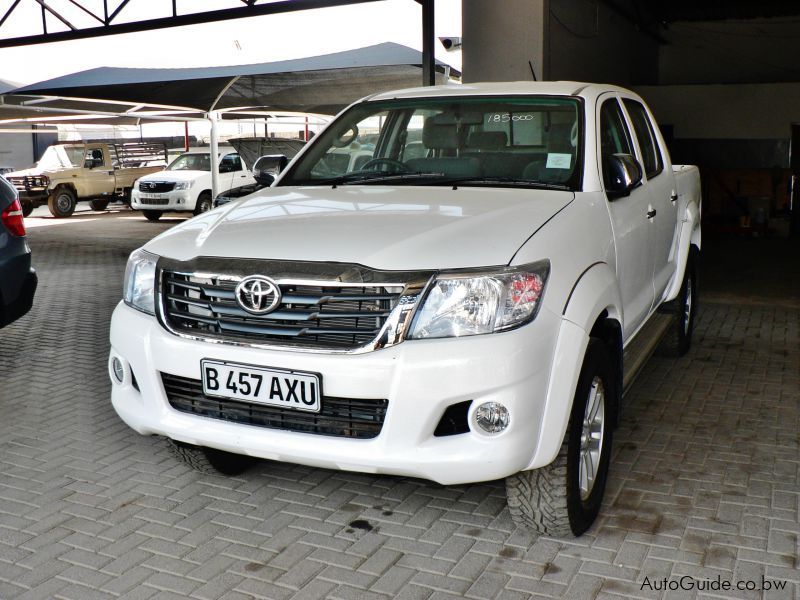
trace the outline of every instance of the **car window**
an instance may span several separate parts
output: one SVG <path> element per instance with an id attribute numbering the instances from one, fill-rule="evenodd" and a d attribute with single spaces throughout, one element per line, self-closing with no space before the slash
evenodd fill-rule
<path id="1" fill-rule="evenodd" d="M 16 199 L 16 189 L 4 178 L 0 176 L 0 210 L 4 209 Z"/>
<path id="2" fill-rule="evenodd" d="M 656 142 L 653 128 L 649 118 L 643 105 L 635 100 L 625 99 L 624 104 L 629 113 L 642 155 L 643 164 L 645 172 L 648 178 L 656 177 L 663 169 L 663 162 Z"/>
<path id="3" fill-rule="evenodd" d="M 621 108 L 615 99 L 605 101 L 601 108 L 600 125 L 601 157 L 604 181 L 605 185 L 609 186 L 608 160 L 612 154 L 633 154 L 631 139 Z"/>
<path id="4" fill-rule="evenodd" d="M 243 170 L 242 162 L 240 156 L 237 154 L 229 154 L 224 156 L 220 164 L 221 168 L 220 170 L 226 172 L 235 172 Z"/>

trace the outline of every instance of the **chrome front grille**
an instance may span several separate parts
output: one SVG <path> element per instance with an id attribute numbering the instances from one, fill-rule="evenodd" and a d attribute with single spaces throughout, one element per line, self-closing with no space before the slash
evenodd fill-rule
<path id="1" fill-rule="evenodd" d="M 256 261 L 243 259 L 231 261 L 238 266 L 226 269 L 183 269 L 164 264 L 160 270 L 159 286 L 161 317 L 167 328 L 180 335 L 248 345 L 271 346 L 293 346 L 298 348 L 349 351 L 374 345 L 381 347 L 396 343 L 407 325 L 414 303 L 431 274 L 372 271 L 358 265 L 343 265 L 339 263 L 290 263 L 283 261 Z M 244 277 L 255 274 L 269 277 L 277 283 L 282 297 L 279 305 L 270 313 L 259 315 L 246 311 L 237 301 L 235 289 Z M 396 317 L 401 311 L 404 317 L 400 322 Z M 407 283 L 409 279 L 417 280 L 412 286 Z M 224 259 L 207 259 L 218 263 Z"/>
<path id="2" fill-rule="evenodd" d="M 138 187 L 141 192 L 152 193 L 160 193 L 172 191 L 175 186 L 175 182 L 157 181 L 139 181 Z"/>

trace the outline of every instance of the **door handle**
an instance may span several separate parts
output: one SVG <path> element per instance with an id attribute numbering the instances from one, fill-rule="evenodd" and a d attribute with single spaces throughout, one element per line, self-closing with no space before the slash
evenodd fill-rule
<path id="1" fill-rule="evenodd" d="M 656 209 L 651 209 L 646 213 L 646 217 L 649 219 L 651 219 L 655 217 L 657 213 Z"/>
<path id="2" fill-rule="evenodd" d="M 676 192 L 672 192 L 670 198 L 671 202 L 674 203 L 676 202 L 678 198 L 678 194 Z"/>

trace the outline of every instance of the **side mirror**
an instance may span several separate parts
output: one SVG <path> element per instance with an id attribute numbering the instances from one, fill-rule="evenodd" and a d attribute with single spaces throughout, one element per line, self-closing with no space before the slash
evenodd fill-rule
<path id="1" fill-rule="evenodd" d="M 257 159 L 253 167 L 253 176 L 258 184 L 266 187 L 271 185 L 275 179 L 282 171 L 288 163 L 288 158 L 284 155 L 266 155 Z"/>
<path id="2" fill-rule="evenodd" d="M 609 199 L 613 199 L 628 196 L 632 190 L 641 184 L 643 176 L 643 170 L 636 158 L 629 154 L 614 154 L 605 159 L 604 171 L 606 191 Z"/>

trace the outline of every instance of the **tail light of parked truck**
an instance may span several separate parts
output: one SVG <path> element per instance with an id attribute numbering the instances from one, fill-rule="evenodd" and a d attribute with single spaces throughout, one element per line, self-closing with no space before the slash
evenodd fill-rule
<path id="1" fill-rule="evenodd" d="M 0 214 L 0 219 L 7 230 L 13 235 L 20 237 L 26 236 L 26 231 L 24 223 L 23 213 L 21 205 L 18 199 L 16 199 Z"/>

